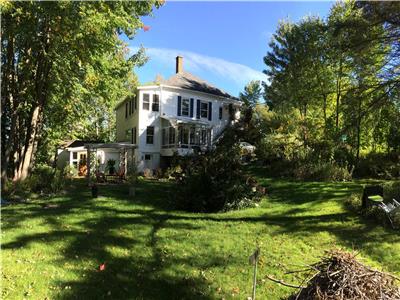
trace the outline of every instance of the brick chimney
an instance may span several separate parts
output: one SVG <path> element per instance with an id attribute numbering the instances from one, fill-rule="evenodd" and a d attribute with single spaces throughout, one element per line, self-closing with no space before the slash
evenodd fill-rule
<path id="1" fill-rule="evenodd" d="M 183 57 L 181 56 L 177 56 L 176 59 L 176 73 L 182 73 L 183 71 Z"/>

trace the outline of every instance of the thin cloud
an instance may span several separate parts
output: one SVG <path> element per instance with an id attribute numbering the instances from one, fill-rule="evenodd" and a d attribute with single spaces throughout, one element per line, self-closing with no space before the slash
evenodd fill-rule
<path id="1" fill-rule="evenodd" d="M 224 60 L 224 59 L 208 56 L 188 51 L 184 51 L 175 49 L 159 48 L 146 48 L 146 54 L 151 60 L 159 62 L 163 64 L 170 65 L 173 63 L 176 56 L 180 55 L 184 57 L 184 66 L 185 70 L 195 73 L 198 72 L 203 71 L 212 73 L 221 78 L 228 79 L 237 85 L 242 87 L 252 80 L 259 80 L 268 82 L 267 76 L 261 72 L 244 65 Z M 138 48 L 132 46 L 130 50 L 136 52 Z"/>

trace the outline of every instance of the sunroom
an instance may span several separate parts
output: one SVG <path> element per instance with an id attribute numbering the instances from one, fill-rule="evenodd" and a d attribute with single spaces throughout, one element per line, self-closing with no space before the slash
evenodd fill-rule
<path id="1" fill-rule="evenodd" d="M 180 155 L 185 155 L 193 153 L 194 150 L 198 150 L 203 151 L 207 149 L 211 146 L 211 140 L 212 128 L 208 123 L 198 120 L 179 118 L 162 117 L 161 122 L 162 133 L 161 150 L 161 155 L 166 156 L 171 156 L 176 152 Z"/>

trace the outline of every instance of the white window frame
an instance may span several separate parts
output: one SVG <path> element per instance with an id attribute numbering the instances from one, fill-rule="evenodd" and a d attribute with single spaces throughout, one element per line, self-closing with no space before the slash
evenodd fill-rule
<path id="1" fill-rule="evenodd" d="M 142 106 L 143 110 L 150 110 L 150 94 L 148 93 L 143 93 L 143 102 Z M 144 96 L 148 96 L 148 98 L 149 99 L 145 100 L 146 97 Z"/>

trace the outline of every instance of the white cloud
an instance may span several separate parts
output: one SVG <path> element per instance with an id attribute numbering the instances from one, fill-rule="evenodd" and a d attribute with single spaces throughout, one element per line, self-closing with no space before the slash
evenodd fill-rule
<path id="1" fill-rule="evenodd" d="M 201 71 L 211 72 L 221 78 L 228 79 L 237 85 L 242 87 L 252 80 L 257 80 L 268 81 L 267 76 L 261 72 L 244 65 L 224 60 L 224 59 L 208 56 L 188 51 L 184 51 L 175 49 L 159 48 L 146 48 L 146 55 L 152 60 L 168 65 L 174 64 L 175 56 L 180 55 L 184 57 L 184 70 L 195 73 Z M 131 47 L 131 51 L 137 51 L 137 47 Z"/>

